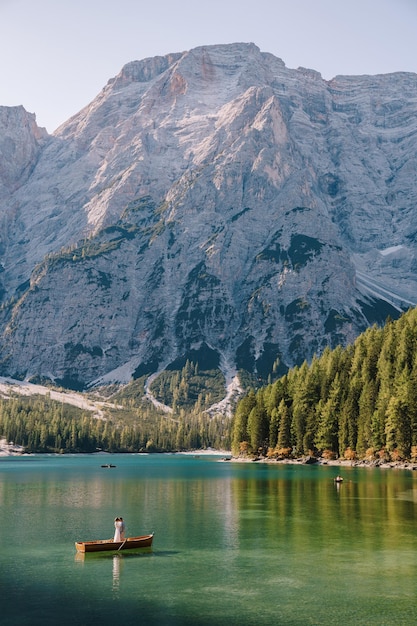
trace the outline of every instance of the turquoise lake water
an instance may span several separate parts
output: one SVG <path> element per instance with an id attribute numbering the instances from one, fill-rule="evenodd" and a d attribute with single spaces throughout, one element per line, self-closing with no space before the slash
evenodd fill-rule
<path id="1" fill-rule="evenodd" d="M 193 625 L 199 626 L 248 625 L 403 625 L 417 624 L 417 473 L 412 471 L 220 462 L 218 457 L 170 455 L 52 456 L 0 457 L 0 622 L 2 626 L 17 625 Z M 153 549 L 140 552 L 106 553 L 82 556 L 76 554 L 74 541 L 112 537 L 114 519 L 118 514 L 125 518 L 128 536 L 155 532 Z M 332 478 L 342 472 L 344 483 L 336 486 Z M 118 466 L 113 469 L 100 468 L 107 461 Z"/>

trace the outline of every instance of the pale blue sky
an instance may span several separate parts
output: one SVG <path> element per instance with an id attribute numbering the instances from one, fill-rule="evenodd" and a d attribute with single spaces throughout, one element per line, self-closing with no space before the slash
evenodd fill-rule
<path id="1" fill-rule="evenodd" d="M 325 80 L 339 74 L 372 74 L 405 71 L 417 72 L 417 0 L 211 0 L 203 3 L 198 0 L 53 0 L 0 0 L 0 105 L 22 105 L 37 116 L 38 124 L 51 132 L 93 99 L 111 77 L 115 76 L 126 62 L 157 55 L 188 50 L 197 46 L 221 43 L 254 42 L 262 50 L 280 57 L 290 69 L 302 66 L 320 71 Z"/>

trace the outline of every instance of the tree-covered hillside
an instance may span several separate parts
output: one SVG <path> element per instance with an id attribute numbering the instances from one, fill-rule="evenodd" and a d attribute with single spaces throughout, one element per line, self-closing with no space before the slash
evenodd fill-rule
<path id="1" fill-rule="evenodd" d="M 320 358 L 314 358 L 310 365 L 306 363 L 289 371 L 286 375 L 272 384 L 250 393 L 238 403 L 234 419 L 232 438 L 232 449 L 234 454 L 266 455 L 272 457 L 282 457 L 307 454 L 327 458 L 339 457 L 396 460 L 415 458 L 417 454 L 417 310 L 410 310 L 395 322 L 388 320 L 383 328 L 372 327 L 358 337 L 354 344 L 346 348 L 327 349 Z"/>
<path id="2" fill-rule="evenodd" d="M 263 455 L 275 458 L 304 455 L 385 460 L 417 459 L 417 310 L 411 310 L 395 321 L 388 320 L 383 328 L 374 326 L 358 337 L 354 344 L 346 348 L 326 349 L 323 355 L 292 369 L 272 384 L 249 392 L 238 404 L 233 419 L 222 415 L 211 415 L 206 408 L 221 395 L 222 382 L 210 371 L 199 371 L 197 365 L 187 361 L 182 369 L 155 380 L 151 388 L 159 401 L 172 404 L 172 413 L 161 412 L 144 397 L 145 376 L 126 386 L 106 389 L 111 402 L 103 404 L 103 419 L 98 419 L 79 409 L 47 397 L 14 397 L 0 399 L 0 435 L 31 452 L 92 452 L 99 449 L 113 452 L 168 451 L 204 448 L 232 449 L 235 455 Z M 208 380 L 215 380 L 215 391 L 208 389 Z"/>

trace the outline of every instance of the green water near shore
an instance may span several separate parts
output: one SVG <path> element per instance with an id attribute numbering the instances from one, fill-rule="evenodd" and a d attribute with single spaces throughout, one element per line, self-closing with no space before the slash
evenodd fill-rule
<path id="1" fill-rule="evenodd" d="M 0 616 L 2 625 L 79 624 L 213 625 L 314 624 L 399 625 L 417 623 L 417 474 L 413 471 L 218 462 L 218 458 L 171 455 L 52 456 L 42 455 L 30 457 L 4 457 L 0 459 L 0 582 L 2 593 Z M 114 516 L 124 516 L 129 536 L 155 531 L 153 550 L 132 553 L 76 555 L 74 541 L 112 537 Z M 332 478 L 342 472 L 344 483 L 336 486 Z M 100 468 L 107 461 L 118 466 L 113 469 Z"/>

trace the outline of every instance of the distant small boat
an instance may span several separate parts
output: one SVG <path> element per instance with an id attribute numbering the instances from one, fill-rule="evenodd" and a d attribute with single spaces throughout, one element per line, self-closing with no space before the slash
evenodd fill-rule
<path id="1" fill-rule="evenodd" d="M 104 464 L 100 466 L 103 468 L 115 468 L 116 466 L 117 465 L 109 464 Z"/>
<path id="2" fill-rule="evenodd" d="M 154 533 L 146 535 L 134 537 L 130 537 L 122 541 L 113 541 L 112 539 L 106 540 L 89 541 L 83 542 L 75 542 L 75 545 L 77 552 L 84 553 L 89 552 L 112 551 L 119 551 L 131 549 L 148 547 L 152 546 Z"/>
<path id="3" fill-rule="evenodd" d="M 334 482 L 339 483 L 343 482 L 343 477 L 339 476 L 338 476 L 334 478 Z"/>

